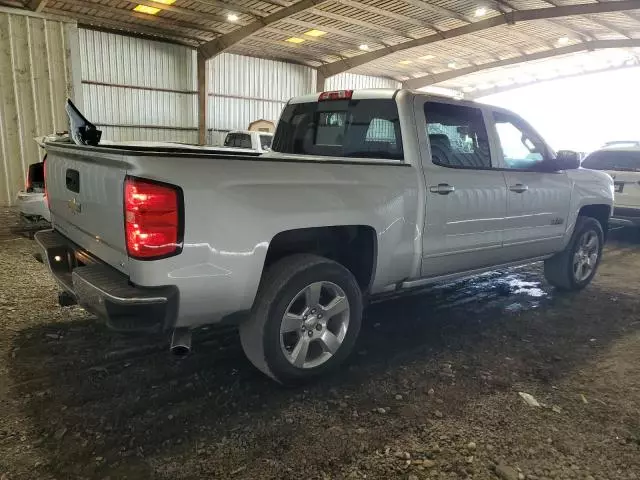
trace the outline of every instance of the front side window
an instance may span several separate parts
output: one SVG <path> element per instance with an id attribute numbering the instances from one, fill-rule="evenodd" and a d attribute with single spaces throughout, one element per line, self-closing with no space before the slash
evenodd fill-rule
<path id="1" fill-rule="evenodd" d="M 491 168 L 491 158 L 488 137 L 481 110 L 477 108 L 436 102 L 426 102 L 425 107 L 425 114 L 427 125 L 427 133 L 431 149 L 432 162 L 437 165 L 454 168 L 485 169 Z"/>
<path id="2" fill-rule="evenodd" d="M 533 169 L 544 160 L 544 155 L 546 148 L 543 142 L 532 132 L 516 118 L 499 112 L 495 112 L 494 117 L 496 129 L 502 151 L 505 167 L 511 169 L 523 169 L 528 170 Z"/>
<path id="3" fill-rule="evenodd" d="M 301 154 L 353 158 L 366 158 L 392 160 L 404 160 L 400 125 L 397 104 L 393 99 L 367 99 L 355 100 L 341 99 L 288 105 L 284 110 L 279 121 L 272 148 L 276 152 L 292 154 Z"/>

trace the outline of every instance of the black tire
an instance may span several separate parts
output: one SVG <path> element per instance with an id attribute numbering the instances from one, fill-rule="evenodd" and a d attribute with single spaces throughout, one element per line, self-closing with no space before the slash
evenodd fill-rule
<path id="1" fill-rule="evenodd" d="M 573 234 L 565 250 L 555 255 L 544 262 L 544 273 L 546 278 L 549 283 L 560 290 L 571 291 L 581 290 L 589 284 L 593 278 L 596 272 L 601 260 L 604 241 L 604 233 L 601 224 L 594 218 L 580 215 L 577 219 Z M 573 261 L 574 255 L 579 247 L 579 241 L 588 231 L 593 231 L 596 235 L 599 241 L 596 264 L 589 276 L 579 282 L 575 277 L 573 269 Z"/>
<path id="2" fill-rule="evenodd" d="M 256 368 L 282 384 L 297 384 L 324 375 L 342 364 L 351 352 L 353 348 L 360 330 L 362 314 L 362 294 L 354 275 L 347 269 L 338 263 L 323 257 L 309 254 L 296 254 L 280 260 L 270 266 L 264 274 L 249 319 L 240 325 L 241 344 L 246 355 Z M 315 282 L 332 282 L 343 290 L 349 303 L 349 321 L 343 341 L 333 356 L 320 365 L 310 368 L 301 368 L 294 365 L 286 358 L 281 347 L 280 326 L 287 308 L 299 292 Z"/>

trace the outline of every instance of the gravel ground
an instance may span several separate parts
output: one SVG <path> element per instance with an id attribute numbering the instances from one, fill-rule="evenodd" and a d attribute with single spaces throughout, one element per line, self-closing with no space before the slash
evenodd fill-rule
<path id="1" fill-rule="evenodd" d="M 168 354 L 166 337 L 113 335 L 79 307 L 59 308 L 56 303 L 57 290 L 42 264 L 33 259 L 34 243 L 7 230 L 16 218 L 7 210 L 0 210 L 0 479 L 275 479 L 583 479 L 640 479 L 640 250 L 636 232 L 614 231 L 594 284 L 579 294 L 558 294 L 544 282 L 539 266 L 487 274 L 478 279 L 431 288 L 417 295 L 374 305 L 367 310 L 362 334 L 352 361 L 333 377 L 305 389 L 283 389 L 263 377 L 244 359 L 235 331 L 201 330 L 194 339 L 194 354 L 179 362 Z"/>

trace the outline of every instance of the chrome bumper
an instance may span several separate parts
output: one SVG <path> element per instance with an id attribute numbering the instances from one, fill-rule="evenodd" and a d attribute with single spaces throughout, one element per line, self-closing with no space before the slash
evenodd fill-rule
<path id="1" fill-rule="evenodd" d="M 81 248 L 54 230 L 46 230 L 35 233 L 35 239 L 42 252 L 42 258 L 59 286 L 76 300 L 78 304 L 105 321 L 109 328 L 119 331 L 163 331 L 172 328 L 177 317 L 178 291 L 176 287 L 167 287 L 147 288 L 135 286 L 130 283 L 127 276 L 92 256 Z"/>

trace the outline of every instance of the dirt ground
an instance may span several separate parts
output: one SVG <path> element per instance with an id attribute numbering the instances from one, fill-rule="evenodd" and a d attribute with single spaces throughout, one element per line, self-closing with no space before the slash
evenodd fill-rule
<path id="1" fill-rule="evenodd" d="M 303 389 L 283 389 L 262 376 L 244 358 L 235 331 L 202 330 L 195 335 L 193 354 L 182 361 L 169 356 L 166 337 L 129 337 L 112 334 L 79 307 L 57 307 L 56 288 L 42 265 L 33 258 L 34 242 L 8 232 L 13 216 L 0 211 L 0 480 L 33 479 L 407 479 L 640 479 L 640 235 L 623 229 L 613 232 L 595 282 L 580 294 L 558 294 L 545 283 L 539 266 L 486 274 L 482 278 L 430 288 L 420 294 L 371 306 L 366 312 L 363 331 L 351 362 L 333 377 Z M 540 406 L 530 406 L 519 392 L 531 394 Z"/>

